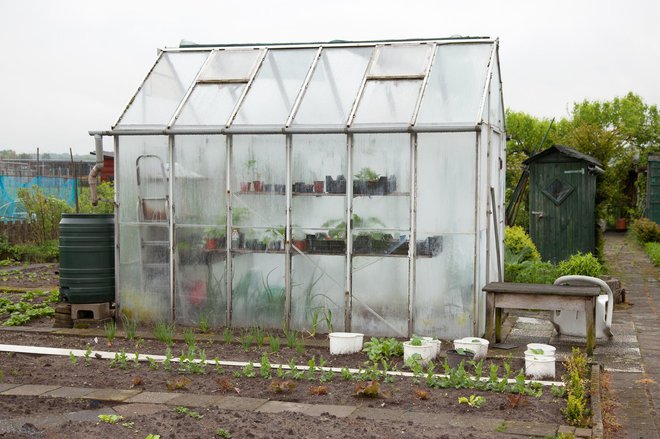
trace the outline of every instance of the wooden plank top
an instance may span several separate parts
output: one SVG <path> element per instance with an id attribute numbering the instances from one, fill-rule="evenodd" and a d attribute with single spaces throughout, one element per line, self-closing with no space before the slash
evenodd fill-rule
<path id="1" fill-rule="evenodd" d="M 597 296 L 600 294 L 600 287 L 596 286 L 572 286 L 522 283 L 504 282 L 490 282 L 481 289 L 487 292 L 502 293 L 548 295 L 571 296 L 582 296 L 586 297 Z"/>

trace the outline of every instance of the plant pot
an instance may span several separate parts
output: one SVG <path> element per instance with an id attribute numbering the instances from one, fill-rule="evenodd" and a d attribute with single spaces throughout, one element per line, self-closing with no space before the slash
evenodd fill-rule
<path id="1" fill-rule="evenodd" d="M 407 363 L 408 359 L 414 355 L 419 354 L 421 358 L 419 361 L 420 365 L 425 366 L 428 362 L 432 360 L 436 351 L 436 345 L 422 340 L 422 344 L 418 346 L 414 346 L 411 341 L 406 341 L 408 342 L 403 342 L 404 352 L 404 362 Z"/>
<path id="2" fill-rule="evenodd" d="M 264 191 L 267 192 L 273 192 L 274 190 L 274 185 L 272 184 L 265 184 L 264 187 Z"/>
<path id="3" fill-rule="evenodd" d="M 489 344 L 488 340 L 475 337 L 465 337 L 461 339 L 454 340 L 454 349 L 462 348 L 471 350 L 475 353 L 474 360 L 486 359 Z"/>
<path id="4" fill-rule="evenodd" d="M 626 218 L 617 218 L 616 222 L 615 223 L 615 230 L 618 231 L 626 231 L 627 229 L 627 223 Z"/>
<path id="5" fill-rule="evenodd" d="M 441 341 L 437 339 L 435 339 L 431 337 L 422 337 L 423 340 L 433 345 L 435 349 L 434 350 L 433 359 L 437 358 L 441 350 Z"/>
<path id="6" fill-rule="evenodd" d="M 256 180 L 251 183 L 253 183 L 254 191 L 257 192 L 263 192 L 263 181 L 260 181 Z"/>
<path id="7" fill-rule="evenodd" d="M 204 246 L 205 250 L 213 250 L 218 248 L 217 241 L 215 238 L 207 238 Z"/>
<path id="8" fill-rule="evenodd" d="M 458 368 L 461 362 L 464 362 L 464 366 L 468 362 L 474 360 L 474 353 L 469 352 L 465 352 L 464 354 L 459 353 L 456 349 L 447 350 L 446 355 L 447 362 L 452 369 Z"/>
<path id="9" fill-rule="evenodd" d="M 353 193 L 356 194 L 367 194 L 368 192 L 367 181 L 365 180 L 354 180 L 353 183 Z"/>
<path id="10" fill-rule="evenodd" d="M 329 334 L 330 355 L 340 355 L 357 353 L 362 350 L 364 333 L 333 332 Z"/>
<path id="11" fill-rule="evenodd" d="M 546 378 L 555 379 L 555 356 L 536 355 L 530 350 L 525 351 L 525 374 L 528 378 L 537 379 Z"/>
<path id="12" fill-rule="evenodd" d="M 293 192 L 298 193 L 304 193 L 305 191 L 305 183 L 303 182 L 295 182 L 294 184 L 293 182 L 292 188 Z"/>
<path id="13" fill-rule="evenodd" d="M 241 182 L 240 185 L 240 191 L 243 192 L 249 192 L 251 187 L 251 182 Z"/>
<path id="14" fill-rule="evenodd" d="M 307 241 L 305 240 L 292 240 L 292 245 L 302 252 L 306 252 L 307 248 Z"/>
<path id="15" fill-rule="evenodd" d="M 550 345 L 538 343 L 528 343 L 526 352 L 530 351 L 530 355 L 550 357 L 555 357 L 556 348 Z M 542 353 L 536 353 L 532 352 L 533 348 L 535 350 L 542 350 Z"/>
<path id="16" fill-rule="evenodd" d="M 313 189 L 315 193 L 324 193 L 324 181 L 314 181 L 314 185 Z"/>

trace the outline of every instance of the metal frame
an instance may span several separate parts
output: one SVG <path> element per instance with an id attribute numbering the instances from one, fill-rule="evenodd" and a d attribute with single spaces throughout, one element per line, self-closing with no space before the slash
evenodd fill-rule
<path id="1" fill-rule="evenodd" d="M 202 64 L 193 81 L 186 92 L 181 101 L 175 110 L 174 114 L 168 122 L 166 127 L 170 128 L 174 125 L 180 116 L 181 112 L 197 85 L 199 78 L 201 74 L 205 69 L 208 64 L 216 51 L 212 49 L 209 53 L 206 59 Z"/>
<path id="2" fill-rule="evenodd" d="M 121 121 L 128 109 L 134 101 L 137 96 L 143 88 L 146 81 L 151 75 L 153 71 L 160 61 L 166 51 L 164 50 L 159 50 L 158 55 L 154 63 L 141 82 L 140 85 L 128 102 L 124 108 L 124 109 L 120 115 L 111 127 L 114 129 Z"/>

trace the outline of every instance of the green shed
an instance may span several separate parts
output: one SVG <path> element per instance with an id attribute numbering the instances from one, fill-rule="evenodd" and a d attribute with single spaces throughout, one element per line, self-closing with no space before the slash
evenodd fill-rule
<path id="1" fill-rule="evenodd" d="M 647 180 L 647 217 L 660 225 L 660 155 L 649 155 L 648 159 Z"/>
<path id="2" fill-rule="evenodd" d="M 579 251 L 595 253 L 596 220 L 595 216 L 596 174 L 603 174 L 602 164 L 597 160 L 566 146 L 554 145 L 549 148 L 531 157 L 524 162 L 529 168 L 529 192 L 530 234 L 543 259 L 555 262 L 565 259 Z"/>

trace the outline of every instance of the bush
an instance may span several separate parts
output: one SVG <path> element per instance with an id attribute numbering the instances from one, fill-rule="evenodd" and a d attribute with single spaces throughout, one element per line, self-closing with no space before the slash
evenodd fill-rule
<path id="1" fill-rule="evenodd" d="M 63 200 L 46 195 L 41 188 L 35 185 L 30 189 L 24 188 L 18 189 L 18 195 L 26 210 L 33 231 L 34 241 L 40 244 L 44 244 L 49 240 L 58 238 L 59 223 L 63 214 L 73 211 Z"/>
<path id="2" fill-rule="evenodd" d="M 23 262 L 33 262 L 37 263 L 46 262 L 57 262 L 59 257 L 59 245 L 58 240 L 50 240 L 40 244 L 17 244 L 11 247 L 10 252 L 12 258 Z"/>
<path id="3" fill-rule="evenodd" d="M 660 225 L 646 218 L 641 218 L 633 222 L 632 227 L 633 234 L 635 238 L 639 243 L 644 244 L 648 242 L 660 242 Z"/>
<path id="4" fill-rule="evenodd" d="M 521 260 L 518 262 L 529 261 L 540 261 L 541 257 L 535 245 L 529 236 L 521 226 L 514 226 L 510 227 L 508 225 L 505 229 L 504 245 L 505 251 L 507 251 L 514 255 L 521 255 Z"/>
<path id="5" fill-rule="evenodd" d="M 103 182 L 97 186 L 98 204 L 96 207 L 91 204 L 91 196 L 89 187 L 83 188 L 79 197 L 79 207 L 80 213 L 107 214 L 114 214 L 114 186 L 112 182 Z"/>
<path id="6" fill-rule="evenodd" d="M 513 264 L 505 264 L 505 281 L 510 282 L 525 283 L 552 284 L 557 277 L 557 267 L 550 262 L 534 261 L 525 261 L 525 262 Z"/>
<path id="7" fill-rule="evenodd" d="M 656 266 L 660 266 L 660 242 L 647 242 L 644 246 L 647 253 L 652 263 Z"/>
<path id="8" fill-rule="evenodd" d="M 562 261 L 558 264 L 557 277 L 568 275 L 581 275 L 594 277 L 598 277 L 603 274 L 603 268 L 597 258 L 590 253 L 583 254 L 579 252 L 576 254 L 571 256 L 568 260 Z"/>

